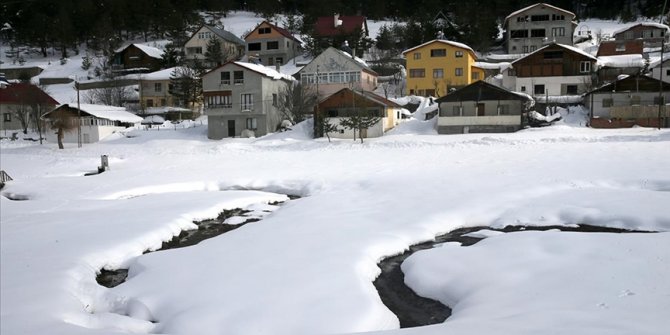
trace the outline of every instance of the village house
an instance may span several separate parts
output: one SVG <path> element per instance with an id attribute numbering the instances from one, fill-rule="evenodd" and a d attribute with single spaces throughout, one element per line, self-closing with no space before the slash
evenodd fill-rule
<path id="1" fill-rule="evenodd" d="M 369 31 L 366 18 L 360 15 L 344 16 L 337 14 L 331 16 L 318 17 L 315 23 L 312 36 L 315 40 L 317 44 L 321 45 L 324 49 L 330 46 L 340 47 L 345 41 L 349 47 L 353 50 L 349 53 L 355 54 L 360 56 L 367 48 L 365 40 L 369 39 Z"/>
<path id="2" fill-rule="evenodd" d="M 612 33 L 613 38 L 618 42 L 624 42 L 636 40 L 642 40 L 644 48 L 660 47 L 662 42 L 668 42 L 668 33 L 670 29 L 667 25 L 650 22 L 642 22 L 616 31 Z"/>
<path id="3" fill-rule="evenodd" d="M 432 96 L 437 97 L 445 95 L 451 90 L 466 86 L 471 83 L 485 78 L 485 70 L 475 65 L 477 57 L 473 49 L 464 44 L 446 40 L 436 39 L 403 51 L 406 62 L 407 73 L 406 88 L 406 95 Z"/>
<path id="4" fill-rule="evenodd" d="M 60 112 L 69 116 L 68 120 L 71 124 L 72 129 L 64 133 L 63 143 L 79 143 L 77 127 L 78 118 L 81 125 L 81 143 L 94 143 L 114 133 L 139 124 L 143 118 L 129 112 L 123 107 L 89 104 L 80 104 L 78 109 L 76 103 L 70 103 L 61 105 L 43 115 L 42 119 L 46 121 L 46 135 L 47 141 L 54 143 L 58 141 L 54 124 L 56 120 L 53 116 Z"/>
<path id="5" fill-rule="evenodd" d="M 436 100 L 439 104 L 438 123 L 438 134 L 445 134 L 486 133 L 493 132 L 513 132 L 522 128 L 524 118 L 532 100 L 530 96 L 509 91 L 483 81 L 477 81 Z"/>
<path id="6" fill-rule="evenodd" d="M 661 64 L 660 60 L 654 62 L 650 64 L 651 72 L 651 77 L 662 80 L 670 83 L 670 59 L 666 59 Z"/>
<path id="7" fill-rule="evenodd" d="M 670 99 L 670 83 L 661 82 L 653 78 L 641 75 L 637 75 L 624 78 L 598 88 L 586 94 L 584 100 L 585 104 L 591 111 L 590 126 L 596 128 L 619 128 L 636 126 L 653 127 L 670 127 L 670 107 L 668 103 Z M 659 119 L 659 106 L 661 114 Z"/>
<path id="8" fill-rule="evenodd" d="M 643 41 L 640 39 L 634 39 L 636 40 L 618 41 L 613 40 L 601 41 L 597 53 L 597 57 L 606 56 L 624 55 L 635 54 L 643 54 L 644 50 Z"/>
<path id="9" fill-rule="evenodd" d="M 22 130 L 24 126 L 36 128 L 40 115 L 52 109 L 59 104 L 58 102 L 37 86 L 29 83 L 16 83 L 10 84 L 5 80 L 3 86 L 0 90 L 0 114 L 2 118 L 0 120 L 0 130 Z"/>
<path id="10" fill-rule="evenodd" d="M 160 70 L 161 66 L 163 50 L 153 47 L 140 44 L 130 44 L 115 50 L 112 62 L 112 70 L 119 74 L 136 73 L 143 73 Z"/>
<path id="11" fill-rule="evenodd" d="M 534 52 L 512 62 L 510 67 L 503 71 L 503 87 L 509 90 L 529 94 L 536 97 L 543 96 L 551 96 L 578 95 L 587 91 L 592 85 L 597 58 L 575 47 L 553 43 L 539 49 Z"/>
<path id="12" fill-rule="evenodd" d="M 617 80 L 622 75 L 633 75 L 642 74 L 646 61 L 641 54 L 630 54 L 628 55 L 602 56 L 598 57 L 597 66 L 598 84 L 611 82 Z"/>
<path id="13" fill-rule="evenodd" d="M 214 38 L 218 39 L 221 44 L 221 50 L 225 58 L 225 62 L 229 61 L 236 60 L 243 56 L 245 51 L 245 41 L 228 31 L 211 26 L 202 25 L 187 41 L 184 45 L 185 59 L 193 64 L 196 60 L 205 63 L 205 55 L 209 41 Z M 208 67 L 214 67 L 218 64 L 204 64 Z"/>
<path id="14" fill-rule="evenodd" d="M 171 94 L 171 76 L 175 75 L 180 67 L 175 67 L 145 74 L 140 76 L 139 94 L 140 100 L 140 109 L 139 114 L 144 115 L 159 115 L 165 120 L 173 121 L 187 119 L 192 119 L 197 113 L 200 108 L 200 104 L 192 105 L 184 101 L 180 101 Z"/>
<path id="15" fill-rule="evenodd" d="M 236 61 L 227 63 L 206 73 L 203 78 L 204 111 L 208 118 L 208 139 L 221 139 L 227 137 L 257 137 L 276 131 L 280 125 L 282 117 L 278 109 L 279 96 L 286 85 L 294 81 L 293 77 L 279 73 L 273 69 L 257 64 Z"/>
<path id="16" fill-rule="evenodd" d="M 507 16 L 504 21 L 503 28 L 505 31 L 505 38 L 507 46 L 507 52 L 511 54 L 531 53 L 539 49 L 548 43 L 552 42 L 567 45 L 573 45 L 573 37 L 574 31 L 577 26 L 574 13 L 545 3 L 537 3 L 514 12 Z"/>
<path id="17" fill-rule="evenodd" d="M 319 102 L 318 106 L 318 110 L 326 119 L 329 122 L 337 127 L 338 131 L 329 133 L 328 136 L 336 138 L 352 138 L 357 137 L 370 138 L 383 136 L 383 134 L 397 125 L 402 121 L 403 109 L 401 106 L 385 98 L 369 91 L 358 91 L 347 88 L 343 88 Z M 359 113 L 380 118 L 378 122 L 366 129 L 354 130 L 345 128 L 340 125 L 341 120 L 355 113 Z"/>
<path id="18" fill-rule="evenodd" d="M 277 26 L 267 21 L 263 21 L 245 36 L 247 56 L 252 57 L 262 64 L 268 66 L 281 65 L 300 54 L 302 47 L 302 42 L 286 29 Z"/>
<path id="19" fill-rule="evenodd" d="M 316 85 L 318 77 L 318 90 L 319 96 L 327 96 L 344 88 L 350 88 L 359 91 L 374 91 L 377 87 L 378 74 L 373 70 L 361 59 L 352 55 L 332 47 L 329 47 L 315 58 L 297 73 L 302 83 L 306 85 Z"/>

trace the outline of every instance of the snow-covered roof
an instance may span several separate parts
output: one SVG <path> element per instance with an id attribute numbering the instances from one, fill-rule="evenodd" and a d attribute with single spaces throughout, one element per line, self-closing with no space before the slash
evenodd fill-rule
<path id="1" fill-rule="evenodd" d="M 617 30 L 612 33 L 612 37 L 626 31 L 634 27 L 639 26 L 649 27 L 661 29 L 665 29 L 665 30 L 670 32 L 670 27 L 666 26 L 668 25 L 652 22 L 638 22 L 627 25 L 623 28 Z"/>
<path id="2" fill-rule="evenodd" d="M 144 114 L 152 115 L 161 114 L 166 114 L 172 112 L 193 112 L 189 109 L 180 107 L 175 107 L 164 106 L 160 107 L 149 107 L 144 110 Z"/>
<path id="3" fill-rule="evenodd" d="M 153 47 L 145 45 L 133 43 L 134 44 L 129 44 L 115 50 L 115 53 L 118 53 L 133 45 L 150 57 L 158 59 L 162 59 L 162 56 L 164 52 L 163 50 Z"/>
<path id="4" fill-rule="evenodd" d="M 278 72 L 273 68 L 267 67 L 263 65 L 259 64 L 245 62 L 235 61 L 234 64 L 248 69 L 274 79 L 282 79 L 292 81 L 295 79 L 292 76 Z"/>
<path id="5" fill-rule="evenodd" d="M 532 55 L 538 53 L 547 48 L 551 46 L 556 45 L 566 49 L 582 55 L 597 61 L 596 57 L 578 48 L 571 46 L 563 44 L 556 43 L 552 43 L 552 44 L 547 45 L 527 55 L 512 62 L 512 64 L 515 63 Z"/>
<path id="6" fill-rule="evenodd" d="M 139 78 L 143 80 L 169 80 L 172 74 L 177 67 L 173 67 L 171 68 L 165 69 L 149 73 L 139 75 Z"/>
<path id="7" fill-rule="evenodd" d="M 550 8 L 555 10 L 560 11 L 572 16 L 572 20 L 575 16 L 575 14 L 569 11 L 544 3 L 536 3 L 538 4 L 531 5 L 529 6 L 516 11 L 510 14 L 505 18 L 505 22 L 507 22 L 511 17 L 522 13 L 528 10 L 538 6 L 542 6 Z"/>
<path id="8" fill-rule="evenodd" d="M 473 58 L 477 59 L 476 53 L 475 52 L 472 48 L 465 44 L 458 42 L 440 39 L 436 39 L 424 43 L 420 45 L 411 48 L 403 51 L 402 53 L 403 55 L 409 52 L 435 42 L 451 45 L 451 46 L 467 50 L 469 52 L 472 54 Z"/>
<path id="9" fill-rule="evenodd" d="M 97 118 L 123 122 L 126 123 L 137 123 L 142 121 L 142 118 L 127 111 L 125 107 L 120 107 L 103 105 L 89 104 L 80 104 L 79 109 L 84 113 Z M 68 107 L 77 110 L 77 103 L 70 103 L 68 104 L 64 104 L 57 107 L 53 110 L 45 114 L 44 117 L 47 118 L 50 113 L 61 108 Z"/>
<path id="10" fill-rule="evenodd" d="M 510 66 L 510 62 L 506 62 L 494 63 L 477 61 L 473 63 L 473 66 L 483 69 L 494 70 L 502 70 Z"/>
<path id="11" fill-rule="evenodd" d="M 631 67 L 637 67 L 642 68 L 645 64 L 645 60 L 641 54 L 630 54 L 628 55 L 624 55 L 604 56 L 598 57 L 597 65 L 600 67 L 622 68 Z"/>
<path id="12" fill-rule="evenodd" d="M 147 125 L 148 124 L 152 125 L 157 124 L 163 124 L 165 121 L 166 120 L 162 117 L 158 115 L 150 115 L 146 117 L 141 121 L 142 126 L 143 125 Z"/>

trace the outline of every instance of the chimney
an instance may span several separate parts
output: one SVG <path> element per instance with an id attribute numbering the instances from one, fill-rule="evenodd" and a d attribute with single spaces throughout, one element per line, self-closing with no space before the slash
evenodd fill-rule
<path id="1" fill-rule="evenodd" d="M 335 13 L 334 16 L 334 27 L 336 28 L 342 25 L 342 21 L 338 18 L 341 16 L 337 13 Z"/>

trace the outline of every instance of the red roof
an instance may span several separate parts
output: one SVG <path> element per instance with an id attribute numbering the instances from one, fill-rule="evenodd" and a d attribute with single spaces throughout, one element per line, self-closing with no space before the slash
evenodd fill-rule
<path id="1" fill-rule="evenodd" d="M 262 21 L 262 22 L 258 24 L 255 28 L 245 35 L 244 37 L 245 41 L 249 35 L 254 32 L 257 28 L 265 23 L 285 37 L 300 42 L 294 35 L 290 33 L 287 29 L 279 27 L 273 24 L 268 21 Z"/>
<path id="2" fill-rule="evenodd" d="M 353 32 L 357 29 L 364 28 L 367 36 L 367 27 L 366 18 L 363 16 L 339 16 L 338 20 L 342 21 L 341 25 L 337 27 L 335 25 L 335 16 L 329 16 L 327 17 L 319 17 L 314 27 L 316 35 L 323 36 L 334 36 Z"/>
<path id="3" fill-rule="evenodd" d="M 17 83 L 8 85 L 5 89 L 0 89 L 0 103 L 7 104 L 35 104 L 58 105 L 59 103 L 37 86 L 26 83 Z"/>

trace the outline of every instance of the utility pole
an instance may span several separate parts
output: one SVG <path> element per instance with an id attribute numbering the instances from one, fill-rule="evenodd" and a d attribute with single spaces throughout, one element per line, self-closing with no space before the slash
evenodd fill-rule
<path id="1" fill-rule="evenodd" d="M 317 138 L 319 134 L 318 132 L 319 128 L 319 75 L 319 65 L 317 65 L 316 70 L 316 77 L 315 75 L 316 82 L 316 106 L 313 119 L 313 128 L 314 138 Z"/>
<path id="2" fill-rule="evenodd" d="M 77 129 L 78 135 L 78 148 L 82 148 L 82 142 L 81 123 L 81 119 L 80 98 L 80 92 L 79 83 L 77 79 L 75 79 L 75 85 L 77 92 L 77 108 L 78 116 L 77 121 L 78 131 Z"/>
<path id="3" fill-rule="evenodd" d="M 659 67 L 659 82 L 658 115 L 658 129 L 661 130 L 662 113 L 663 107 L 665 104 L 663 97 L 663 59 L 665 44 L 665 40 L 667 37 L 667 32 L 662 36 L 661 43 L 661 51 Z M 664 3 L 659 20 L 659 23 L 663 24 L 663 17 L 665 13 L 667 2 L 667 0 L 665 0 Z"/>

